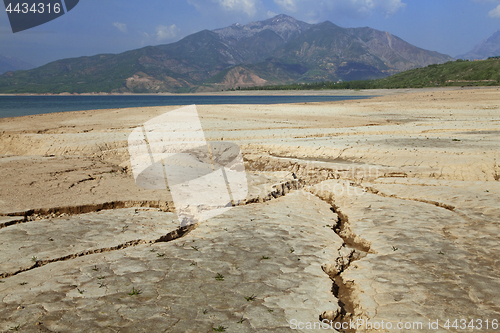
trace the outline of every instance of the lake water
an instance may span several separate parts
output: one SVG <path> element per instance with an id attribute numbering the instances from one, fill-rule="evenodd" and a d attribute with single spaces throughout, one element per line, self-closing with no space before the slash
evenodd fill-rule
<path id="1" fill-rule="evenodd" d="M 306 96 L 281 95 L 275 96 L 261 96 L 193 95 L 174 95 L 162 96 L 140 95 L 112 95 L 108 96 L 0 96 L 0 118 L 51 113 L 56 112 L 122 108 L 139 107 L 180 105 L 229 104 L 274 104 L 318 102 L 360 99 L 368 98 L 371 96 L 328 96 L 322 95 L 314 96 L 310 95 Z"/>

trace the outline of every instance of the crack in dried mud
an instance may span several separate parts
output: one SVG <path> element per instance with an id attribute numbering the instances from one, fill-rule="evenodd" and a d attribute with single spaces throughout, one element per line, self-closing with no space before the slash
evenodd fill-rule
<path id="1" fill-rule="evenodd" d="M 332 230 L 343 240 L 343 244 L 338 250 L 339 255 L 335 260 L 335 264 L 322 264 L 323 271 L 330 277 L 333 282 L 332 291 L 333 295 L 337 298 L 340 311 L 327 311 L 319 315 L 319 320 L 322 321 L 326 320 L 334 324 L 353 320 L 358 306 L 355 302 L 353 295 L 353 281 L 345 281 L 342 274 L 352 263 L 363 258 L 369 253 L 374 253 L 371 249 L 371 245 L 365 240 L 354 234 L 350 228 L 348 216 L 343 213 L 340 208 L 336 205 L 331 197 L 325 196 L 321 193 L 316 193 L 310 190 L 309 192 L 330 205 L 333 213 L 337 214 L 338 218 L 337 224 L 333 226 Z M 356 332 L 350 329 L 340 330 L 346 333 Z"/>
<path id="2" fill-rule="evenodd" d="M 373 194 L 388 198 L 391 198 L 403 200 L 419 202 L 428 204 L 433 205 L 437 207 L 443 208 L 453 212 L 455 212 L 455 208 L 454 206 L 439 202 L 431 200 L 412 198 L 408 198 L 400 197 L 396 195 L 391 195 L 381 192 L 381 191 L 369 186 L 368 187 L 362 186 L 357 186 L 362 188 L 368 192 Z M 357 185 L 359 184 L 354 184 Z"/>
<path id="3" fill-rule="evenodd" d="M 155 240 L 148 241 L 144 240 L 134 240 L 111 247 L 83 251 L 75 254 L 72 254 L 57 258 L 45 260 L 38 260 L 31 266 L 12 273 L 6 273 L 0 274 L 0 278 L 8 278 L 30 270 L 44 266 L 51 263 L 65 261 L 89 255 L 109 252 L 118 250 L 122 250 L 127 248 L 145 244 L 151 244 L 163 242 L 169 242 L 183 237 L 193 230 L 197 228 L 198 224 L 194 224 L 185 227 L 181 227 Z"/>
<path id="4" fill-rule="evenodd" d="M 136 207 L 139 208 L 156 208 L 166 212 L 173 212 L 173 204 L 168 202 L 158 201 L 150 201 L 147 200 L 143 201 L 116 201 L 93 204 L 73 206 L 33 209 L 19 212 L 10 213 L 2 216 L 13 217 L 19 217 L 21 219 L 0 223 L 0 229 L 6 228 L 6 227 L 18 224 L 32 222 L 37 220 L 60 217 L 83 214 L 105 210 L 119 209 Z"/>

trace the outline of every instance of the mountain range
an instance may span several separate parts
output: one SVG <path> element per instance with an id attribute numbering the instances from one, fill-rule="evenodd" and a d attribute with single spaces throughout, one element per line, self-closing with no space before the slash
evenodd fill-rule
<path id="1" fill-rule="evenodd" d="M 462 59 L 474 60 L 477 59 L 486 59 L 489 57 L 493 57 L 500 56 L 500 30 L 498 30 L 489 38 L 482 41 L 477 45 L 471 51 L 463 55 L 459 55 L 455 58 Z"/>
<path id="2" fill-rule="evenodd" d="M 245 25 L 235 24 L 228 27 L 211 31 L 204 30 L 186 37 L 175 43 L 146 47 L 117 54 L 108 54 L 59 60 L 29 71 L 8 72 L 0 76 L 0 93 L 21 93 L 25 92 L 44 93 L 132 92 L 137 93 L 214 91 L 247 86 L 325 81 L 373 79 L 381 78 L 410 69 L 453 60 L 450 56 L 416 47 L 389 33 L 367 27 L 359 28 L 342 28 L 328 21 L 317 24 L 309 24 L 285 15 L 279 15 L 264 21 L 252 22 Z"/>
<path id="3" fill-rule="evenodd" d="M 30 69 L 35 67 L 35 66 L 15 58 L 5 56 L 0 54 L 0 74 L 10 71 L 25 70 Z"/>

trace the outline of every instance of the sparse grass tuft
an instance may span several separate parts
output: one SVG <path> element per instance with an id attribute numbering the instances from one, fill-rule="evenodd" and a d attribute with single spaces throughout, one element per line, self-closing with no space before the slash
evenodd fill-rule
<path id="1" fill-rule="evenodd" d="M 400 250 L 396 247 L 392 246 L 392 250 L 395 251 Z"/>
<path id="2" fill-rule="evenodd" d="M 225 327 L 221 325 L 218 326 L 220 327 L 215 328 L 213 328 L 212 327 L 213 331 L 222 332 L 226 331 L 226 327 Z"/>
<path id="3" fill-rule="evenodd" d="M 292 248 L 290 248 L 290 253 L 294 253 L 296 251 Z"/>
<path id="4" fill-rule="evenodd" d="M 248 301 L 246 302 L 255 301 L 256 297 L 253 293 L 252 296 L 243 297 Z"/>
<path id="5" fill-rule="evenodd" d="M 35 256 L 34 255 L 31 259 L 31 261 L 36 262 L 37 261 L 37 257 Z"/>
<path id="6" fill-rule="evenodd" d="M 270 257 L 264 256 L 263 255 L 261 259 L 266 260 L 270 259 Z"/>
<path id="7" fill-rule="evenodd" d="M 164 254 L 159 254 L 158 252 L 157 257 L 163 257 L 166 255 Z"/>
<path id="8" fill-rule="evenodd" d="M 18 285 L 22 285 L 20 286 L 28 284 L 28 282 L 22 282 Z"/>
<path id="9" fill-rule="evenodd" d="M 217 272 L 217 276 L 214 278 L 218 281 L 224 281 L 224 276 L 222 274 L 218 273 Z"/>
<path id="10" fill-rule="evenodd" d="M 8 330 L 13 331 L 19 331 L 20 325 L 16 325 L 18 326 L 12 327 Z"/>
<path id="11" fill-rule="evenodd" d="M 131 293 L 128 293 L 128 295 L 132 296 L 141 294 L 142 292 L 142 291 L 138 289 L 136 290 L 134 286 L 133 289 Z"/>
<path id="12" fill-rule="evenodd" d="M 192 246 L 190 247 L 196 251 L 199 251 L 199 247 L 197 246 Z"/>
<path id="13" fill-rule="evenodd" d="M 244 319 L 242 315 L 241 319 L 236 323 L 241 323 L 239 324 L 243 323 L 246 319 L 245 318 Z"/>
<path id="14" fill-rule="evenodd" d="M 93 266 L 95 267 L 91 269 L 94 271 L 98 271 L 99 269 L 99 267 L 98 269 L 96 265 Z"/>

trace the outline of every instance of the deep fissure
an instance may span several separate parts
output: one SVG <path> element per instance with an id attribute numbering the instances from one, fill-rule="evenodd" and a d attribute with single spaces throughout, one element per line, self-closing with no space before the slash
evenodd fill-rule
<path id="1" fill-rule="evenodd" d="M 325 320 L 329 321 L 335 328 L 335 324 L 341 325 L 344 323 L 354 319 L 356 307 L 353 295 L 353 281 L 346 281 L 342 274 L 355 262 L 365 257 L 367 254 L 372 252 L 368 243 L 355 235 L 350 228 L 348 218 L 334 202 L 332 199 L 325 199 L 320 195 L 312 193 L 330 205 L 333 213 L 337 214 L 338 218 L 337 224 L 331 228 L 343 241 L 343 245 L 339 248 L 339 255 L 336 259 L 334 264 L 327 264 L 322 266 L 323 270 L 331 279 L 333 283 L 331 291 L 338 300 L 340 311 L 329 311 L 325 312 L 319 316 L 319 320 L 323 322 Z M 341 332 L 350 333 L 357 331 L 348 327 L 347 329 L 340 329 Z"/>

